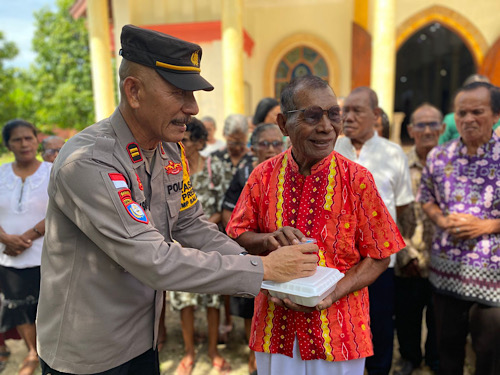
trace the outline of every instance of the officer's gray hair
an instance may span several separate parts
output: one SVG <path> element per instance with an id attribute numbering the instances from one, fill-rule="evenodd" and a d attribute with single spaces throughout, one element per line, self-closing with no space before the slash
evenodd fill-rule
<path id="1" fill-rule="evenodd" d="M 224 123 L 223 135 L 226 136 L 237 133 L 242 133 L 247 134 L 248 130 L 248 126 L 247 117 L 243 115 L 239 114 L 232 114 L 227 117 Z"/>
<path id="2" fill-rule="evenodd" d="M 125 95 L 123 89 L 123 84 L 126 78 L 130 76 L 138 77 L 137 76 L 141 68 L 143 66 L 137 63 L 124 59 L 122 59 L 122 61 L 120 65 L 118 73 L 119 73 L 119 88 L 121 96 L 124 97 Z"/>

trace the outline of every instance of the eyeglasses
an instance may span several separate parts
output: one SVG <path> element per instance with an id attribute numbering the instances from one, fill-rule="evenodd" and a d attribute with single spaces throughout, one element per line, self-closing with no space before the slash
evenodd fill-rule
<path id="1" fill-rule="evenodd" d="M 442 129 L 441 128 L 442 123 L 435 121 L 433 122 L 421 122 L 413 124 L 413 126 L 414 130 L 419 131 L 425 131 L 425 129 L 427 126 L 433 131 Z"/>
<path id="2" fill-rule="evenodd" d="M 283 142 L 281 141 L 271 141 L 273 142 L 265 141 L 260 141 L 262 142 L 258 142 L 257 144 L 259 148 L 268 148 L 271 146 L 276 149 L 281 149 L 283 145 Z"/>
<path id="3" fill-rule="evenodd" d="M 340 123 L 341 121 L 340 108 L 337 104 L 337 106 L 333 106 L 325 110 L 318 106 L 312 106 L 302 109 L 287 111 L 285 113 L 303 112 L 304 120 L 307 123 L 311 125 L 315 125 L 320 122 L 325 112 L 326 112 L 327 116 L 329 120 L 335 123 Z"/>
<path id="4" fill-rule="evenodd" d="M 57 153 L 59 153 L 61 149 L 62 148 L 57 148 L 53 149 L 46 149 L 42 152 L 45 154 L 47 154 L 51 155 Z"/>

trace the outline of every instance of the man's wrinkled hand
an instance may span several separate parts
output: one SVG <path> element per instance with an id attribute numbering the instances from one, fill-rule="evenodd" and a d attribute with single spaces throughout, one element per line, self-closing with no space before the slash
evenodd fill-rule
<path id="1" fill-rule="evenodd" d="M 299 244 L 303 238 L 305 238 L 304 234 L 299 230 L 295 228 L 286 226 L 288 227 L 283 227 L 272 233 L 265 239 L 263 244 L 266 251 L 272 251 L 284 246 Z"/>
<path id="2" fill-rule="evenodd" d="M 316 310 L 316 308 L 314 307 L 309 307 L 297 304 L 290 300 L 290 299 L 286 298 L 282 300 L 276 297 L 274 297 L 269 294 L 268 299 L 272 301 L 275 305 L 281 306 L 288 309 L 301 312 L 312 312 Z"/>
<path id="3" fill-rule="evenodd" d="M 315 274 L 318 260 L 317 256 L 318 248 L 316 244 L 301 244 L 281 247 L 262 258 L 264 269 L 264 280 L 268 280 L 278 282 L 286 282 L 293 279 L 311 276 Z"/>
<path id="4" fill-rule="evenodd" d="M 309 313 L 307 312 L 320 311 L 328 308 L 338 299 L 336 296 L 335 291 L 330 294 L 321 301 L 314 307 L 310 307 L 294 303 L 294 302 L 287 298 L 282 300 L 276 297 L 271 296 L 266 290 L 266 294 L 268 294 L 268 298 L 275 304 L 286 308 L 291 310 Z"/>

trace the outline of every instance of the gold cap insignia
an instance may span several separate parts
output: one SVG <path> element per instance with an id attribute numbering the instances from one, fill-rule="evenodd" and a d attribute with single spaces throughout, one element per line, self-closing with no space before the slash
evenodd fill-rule
<path id="1" fill-rule="evenodd" d="M 193 64 L 194 65 L 198 67 L 199 65 L 199 51 L 195 51 L 191 56 L 191 61 Z"/>

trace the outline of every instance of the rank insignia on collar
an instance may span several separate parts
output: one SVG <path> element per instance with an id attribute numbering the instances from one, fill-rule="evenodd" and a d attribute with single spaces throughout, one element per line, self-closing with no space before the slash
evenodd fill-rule
<path id="1" fill-rule="evenodd" d="M 182 165 L 179 161 L 179 163 L 174 163 L 171 159 L 168 163 L 168 165 L 164 167 L 166 171 L 167 174 L 171 174 L 176 175 L 182 171 Z"/>
<path id="2" fill-rule="evenodd" d="M 142 155 L 140 151 L 139 146 L 135 143 L 132 142 L 127 145 L 127 150 L 131 159 L 134 164 L 143 160 Z"/>

